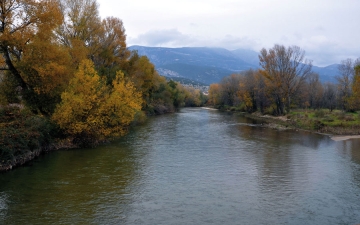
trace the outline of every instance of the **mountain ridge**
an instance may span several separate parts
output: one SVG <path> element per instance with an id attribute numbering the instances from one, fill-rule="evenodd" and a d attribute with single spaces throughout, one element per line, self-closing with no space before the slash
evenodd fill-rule
<path id="1" fill-rule="evenodd" d="M 159 74 L 168 77 L 179 77 L 207 84 L 216 83 L 220 82 L 222 78 L 233 73 L 238 73 L 245 70 L 252 69 L 256 69 L 260 68 L 259 65 L 258 53 L 252 50 L 244 49 L 229 50 L 222 48 L 198 47 L 185 47 L 177 48 L 155 47 L 150 47 L 134 45 L 129 47 L 129 50 L 136 50 L 138 54 L 147 56 L 154 65 Z M 338 64 L 334 64 L 324 67 L 313 66 L 313 71 L 318 73 L 322 82 L 330 81 L 331 82 L 335 82 L 335 76 L 337 73 Z"/>

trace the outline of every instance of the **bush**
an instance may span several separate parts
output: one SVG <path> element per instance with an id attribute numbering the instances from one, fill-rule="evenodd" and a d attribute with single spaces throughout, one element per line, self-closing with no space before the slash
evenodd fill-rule
<path id="1" fill-rule="evenodd" d="M 334 122 L 334 120 L 330 115 L 326 115 L 323 119 L 323 121 L 328 122 Z"/>
<path id="2" fill-rule="evenodd" d="M 349 122 L 357 120 L 352 116 L 354 115 L 346 115 L 344 119 L 346 120 L 344 121 L 349 121 Z"/>
<path id="3" fill-rule="evenodd" d="M 147 119 L 146 113 L 143 111 L 138 111 L 135 115 L 134 121 L 130 124 L 133 125 L 141 124 L 145 123 L 145 122 Z"/>
<path id="4" fill-rule="evenodd" d="M 269 107 L 265 108 L 264 113 L 265 114 L 271 115 L 275 115 L 277 114 L 276 109 L 276 105 L 274 104 L 270 105 Z"/>
<path id="5" fill-rule="evenodd" d="M 244 103 L 242 103 L 238 106 L 237 111 L 246 112 L 247 111 L 246 104 Z"/>
<path id="6" fill-rule="evenodd" d="M 324 127 L 324 125 L 321 121 L 317 120 L 315 120 L 313 124 L 313 129 L 315 130 L 319 130 Z"/>
<path id="7" fill-rule="evenodd" d="M 231 106 L 233 107 L 230 107 L 230 111 L 236 111 L 237 108 L 235 106 Z"/>
<path id="8" fill-rule="evenodd" d="M 16 107 L 7 106 L 0 109 L 0 164 L 5 164 L 14 160 L 16 156 L 20 156 L 30 151 L 30 152 L 41 149 L 44 146 L 50 144 L 52 133 L 55 129 L 55 126 L 46 118 L 33 114 L 29 111 Z"/>
<path id="9" fill-rule="evenodd" d="M 323 118 L 325 115 L 325 111 L 320 109 L 318 110 L 316 110 L 314 114 L 315 117 L 319 118 Z"/>
<path id="10" fill-rule="evenodd" d="M 340 112 L 336 112 L 335 114 L 337 119 L 340 120 L 344 120 L 346 115 L 346 113 L 342 111 Z"/>

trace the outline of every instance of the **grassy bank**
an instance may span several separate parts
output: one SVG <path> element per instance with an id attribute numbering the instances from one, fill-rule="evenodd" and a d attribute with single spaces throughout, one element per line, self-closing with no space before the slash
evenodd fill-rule
<path id="1" fill-rule="evenodd" d="M 335 135 L 360 135 L 360 116 L 359 112 L 353 112 L 353 113 L 336 110 L 331 111 L 323 109 L 317 110 L 294 110 L 290 113 L 284 116 L 275 116 L 263 115 L 259 113 L 254 113 L 246 115 L 248 117 L 261 120 L 269 126 L 272 127 L 282 129 L 282 128 L 291 129 L 302 129 L 317 132 Z"/>
<path id="2" fill-rule="evenodd" d="M 356 135 L 360 134 L 360 116 L 359 112 L 346 112 L 339 110 L 333 110 L 332 112 L 328 110 L 321 109 L 319 110 L 298 110 L 290 113 L 287 117 L 293 123 L 298 127 L 303 129 L 314 130 L 323 133 L 327 133 L 337 135 Z"/>

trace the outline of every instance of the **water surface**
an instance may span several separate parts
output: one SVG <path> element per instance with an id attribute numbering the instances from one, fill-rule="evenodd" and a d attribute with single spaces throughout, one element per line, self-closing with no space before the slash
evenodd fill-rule
<path id="1" fill-rule="evenodd" d="M 70 150 L 54 152 L 40 157 L 31 164 L 0 175 L 0 224 L 255 224 L 360 224 L 360 140 L 356 139 L 338 142 L 333 141 L 327 136 L 295 131 L 278 131 L 260 127 L 254 121 L 234 115 L 206 109 L 184 109 L 179 113 L 156 117 L 149 120 L 145 125 L 138 127 L 125 137 L 111 144 L 93 149 Z"/>

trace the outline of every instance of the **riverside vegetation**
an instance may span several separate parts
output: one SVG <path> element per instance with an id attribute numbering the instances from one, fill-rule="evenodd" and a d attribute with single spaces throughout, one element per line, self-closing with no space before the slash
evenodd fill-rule
<path id="1" fill-rule="evenodd" d="M 300 128 L 325 133 L 343 135 L 360 134 L 360 118 L 359 114 L 360 106 L 360 58 L 355 60 L 349 59 L 343 60 L 338 69 L 337 83 L 320 83 L 319 75 L 311 71 L 312 66 L 311 61 L 305 60 L 305 52 L 297 46 L 286 47 L 281 45 L 276 45 L 270 49 L 262 49 L 259 55 L 261 70 L 250 70 L 224 77 L 220 83 L 210 85 L 209 92 L 209 104 L 224 110 L 247 112 L 249 117 L 261 119 L 268 123 L 277 124 L 283 127 Z"/>
<path id="2" fill-rule="evenodd" d="M 0 51 L 1 55 L 0 96 L 0 170 L 6 170 L 30 160 L 42 152 L 60 148 L 92 146 L 126 134 L 130 126 L 144 121 L 147 116 L 172 112 L 183 106 L 200 106 L 206 101 L 205 96 L 198 90 L 187 88 L 173 81 L 168 81 L 159 75 L 147 57 L 138 55 L 136 51 L 129 51 L 126 45 L 126 36 L 122 21 L 114 17 L 100 18 L 96 0 L 6 0 L 0 2 Z"/>
<path id="3" fill-rule="evenodd" d="M 42 152 L 62 148 L 92 146 L 126 134 L 130 126 L 143 122 L 147 116 L 172 112 L 183 106 L 202 106 L 208 99 L 200 91 L 161 77 L 147 57 L 138 55 L 136 51 L 129 51 L 126 45 L 126 35 L 121 19 L 113 17 L 100 18 L 96 0 L 5 0 L 0 2 L 0 52 L 1 56 L 0 91 L 0 170 L 6 170 L 30 160 Z M 229 108 L 247 112 L 283 116 L 287 114 L 289 118 L 309 118 L 309 123 L 299 120 L 305 128 L 312 127 L 318 130 L 333 126 L 335 131 L 340 126 L 349 127 L 350 122 L 357 131 L 357 116 L 348 116 L 360 109 L 360 74 L 359 61 L 345 60 L 342 64 L 337 84 L 320 84 L 317 74 L 311 73 L 311 62 L 304 60 L 304 51 L 295 46 L 287 48 L 276 44 L 271 50 L 262 49 L 259 56 L 262 69 L 257 71 L 250 70 L 240 74 L 234 74 L 223 79 L 220 84 L 210 85 L 208 104 L 221 108 Z M 338 123 L 332 116 L 314 118 L 311 113 L 299 113 L 291 112 L 292 108 L 315 109 L 326 108 L 330 110 L 341 109 L 349 123 L 342 122 Z"/>

